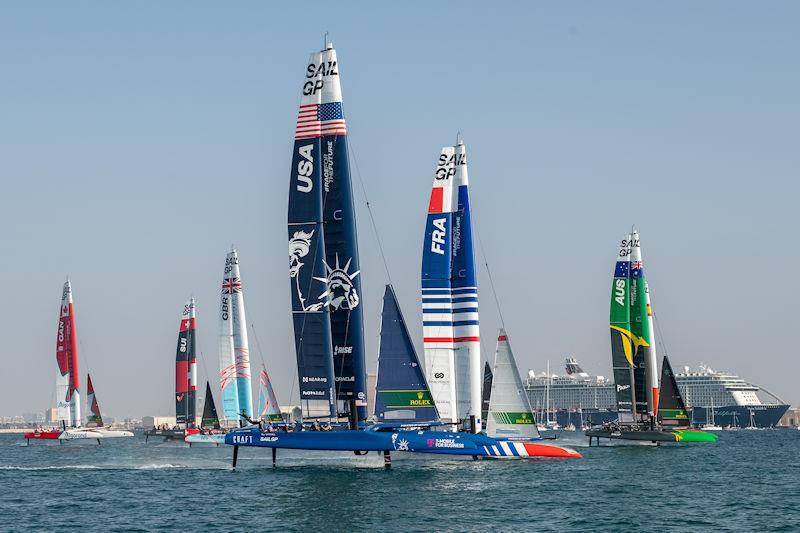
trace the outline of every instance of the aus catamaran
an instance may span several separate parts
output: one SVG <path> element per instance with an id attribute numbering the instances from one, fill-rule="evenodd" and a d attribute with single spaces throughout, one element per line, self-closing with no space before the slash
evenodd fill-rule
<path id="1" fill-rule="evenodd" d="M 60 428 L 33 431 L 23 434 L 27 440 L 59 440 L 96 439 L 99 443 L 100 439 L 118 437 L 133 437 L 133 432 L 109 429 L 104 425 L 91 378 L 87 374 L 87 400 L 90 413 L 85 426 L 82 426 L 78 357 L 78 348 L 71 283 L 68 278 L 63 287 L 58 324 L 56 350 L 56 359 L 59 371 L 56 386 L 57 409 Z"/>
<path id="2" fill-rule="evenodd" d="M 652 307 L 650 299 L 649 287 L 645 278 L 638 231 L 634 230 L 620 241 L 612 286 L 610 317 L 612 360 L 618 417 L 616 421 L 587 429 L 585 433 L 591 440 L 601 438 L 664 442 L 700 442 L 715 441 L 717 437 L 709 433 L 690 429 L 690 421 L 666 357 L 662 369 L 662 381 L 659 389 Z"/>

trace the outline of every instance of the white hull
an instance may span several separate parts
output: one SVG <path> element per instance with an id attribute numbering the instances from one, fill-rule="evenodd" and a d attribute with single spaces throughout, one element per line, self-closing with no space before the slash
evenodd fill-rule
<path id="1" fill-rule="evenodd" d="M 119 430 L 113 430 L 101 428 L 77 428 L 65 430 L 57 437 L 61 440 L 96 439 L 127 437 L 134 437 L 133 433 L 129 431 Z"/>
<path id="2" fill-rule="evenodd" d="M 225 443 L 225 433 L 217 433 L 215 434 L 195 434 L 185 437 L 185 442 L 192 444 L 212 444 L 217 445 Z"/>

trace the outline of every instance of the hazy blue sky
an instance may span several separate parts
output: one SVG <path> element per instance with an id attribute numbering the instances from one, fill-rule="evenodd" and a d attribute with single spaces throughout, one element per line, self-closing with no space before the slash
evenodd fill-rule
<path id="1" fill-rule="evenodd" d="M 587 370 L 609 376 L 608 306 L 617 239 L 637 223 L 656 311 L 674 367 L 703 362 L 735 372 L 796 403 L 800 402 L 797 332 L 800 135 L 800 5 L 792 2 L 578 3 L 385 3 L 151 2 L 3 2 L 0 7 L 0 227 L 6 299 L 0 310 L 0 416 L 43 409 L 54 401 L 56 319 L 62 284 L 68 273 L 73 281 L 82 369 L 92 371 L 102 410 L 117 416 L 173 413 L 174 354 L 179 314 L 189 293 L 197 298 L 200 347 L 209 373 L 216 374 L 218 290 L 227 249 L 235 242 L 240 254 L 249 322 L 255 325 L 281 404 L 298 399 L 289 307 L 285 223 L 291 146 L 300 86 L 308 54 L 322 47 L 325 30 L 338 49 L 351 151 L 366 187 L 403 310 L 420 345 L 419 272 L 427 200 L 438 151 L 461 131 L 468 147 L 475 219 L 492 269 L 510 338 L 521 368 L 560 368 L 566 354 L 575 354 Z M 355 172 L 369 363 L 374 369 L 384 274 Z M 483 348 L 492 353 L 498 320 L 486 275 L 481 271 Z"/>

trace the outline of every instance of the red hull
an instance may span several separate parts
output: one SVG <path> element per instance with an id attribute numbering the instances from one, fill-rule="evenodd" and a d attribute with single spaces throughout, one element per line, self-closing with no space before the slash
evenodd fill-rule
<path id="1" fill-rule="evenodd" d="M 47 430 L 45 431 L 40 431 L 28 432 L 23 435 L 25 439 L 53 440 L 58 439 L 62 432 L 59 430 Z"/>

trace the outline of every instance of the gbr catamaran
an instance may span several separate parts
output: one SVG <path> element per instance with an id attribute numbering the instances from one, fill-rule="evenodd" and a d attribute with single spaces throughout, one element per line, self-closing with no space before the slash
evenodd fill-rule
<path id="1" fill-rule="evenodd" d="M 90 412 L 86 425 L 82 426 L 78 357 L 78 349 L 71 284 L 68 278 L 63 287 L 59 316 L 57 336 L 56 356 L 59 372 L 56 385 L 57 405 L 58 416 L 61 427 L 52 429 L 28 432 L 23 435 L 26 440 L 57 440 L 96 439 L 99 443 L 101 438 L 132 437 L 133 433 L 128 431 L 114 430 L 105 427 L 100 412 L 91 377 L 87 375 L 87 400 Z"/>
<path id="2" fill-rule="evenodd" d="M 455 344 L 468 353 L 469 364 L 458 367 L 477 376 L 460 382 L 466 389 L 454 390 L 446 421 L 451 426 L 460 426 L 459 412 L 466 413 L 472 432 L 434 431 L 425 424 L 384 423 L 365 426 L 366 402 L 360 274 L 357 252 L 355 217 L 347 157 L 347 131 L 343 113 L 338 61 L 334 47 L 328 43 L 323 51 L 313 53 L 306 67 L 294 144 L 290 183 L 288 229 L 292 309 L 301 400 L 306 417 L 338 420 L 340 414 L 347 417 L 349 429 L 334 431 L 270 431 L 254 426 L 227 433 L 224 442 L 234 446 L 233 463 L 235 468 L 240 446 L 271 447 L 275 465 L 277 448 L 292 449 L 353 451 L 357 456 L 372 451 L 382 452 L 388 467 L 391 463 L 391 451 L 415 452 L 478 457 L 507 455 L 497 441 L 480 433 L 480 360 L 477 324 L 461 337 L 443 341 L 426 339 L 426 344 L 440 342 L 453 350 Z M 463 258 L 467 249 L 471 260 L 471 236 L 454 248 L 444 235 L 454 227 L 439 229 L 442 222 L 447 225 L 455 221 L 455 236 L 469 233 L 469 210 L 461 210 L 431 222 L 439 233 L 429 235 L 448 257 L 447 266 L 454 265 L 455 279 L 447 284 L 457 292 L 431 293 L 477 300 L 476 284 L 464 271 L 472 266 Z M 452 324 L 459 332 L 468 324 Z"/>
<path id="3" fill-rule="evenodd" d="M 584 433 L 599 444 L 601 438 L 661 442 L 710 442 L 718 439 L 715 435 L 690 428 L 690 422 L 666 356 L 662 370 L 662 380 L 659 388 L 652 310 L 649 287 L 645 278 L 638 231 L 634 230 L 620 241 L 612 286 L 610 317 L 610 325 L 612 356 L 612 366 L 616 388 L 616 399 L 619 416 L 616 421 L 587 429 Z"/>

